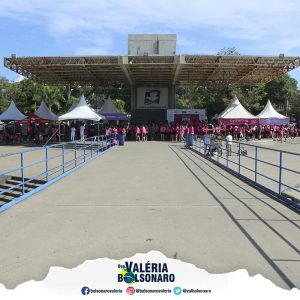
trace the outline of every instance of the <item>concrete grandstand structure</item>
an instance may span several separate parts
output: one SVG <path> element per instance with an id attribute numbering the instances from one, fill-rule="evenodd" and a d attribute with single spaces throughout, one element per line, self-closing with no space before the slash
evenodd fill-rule
<path id="1" fill-rule="evenodd" d="M 4 63 L 5 67 L 26 77 L 41 83 L 60 85 L 73 84 L 107 86 L 120 83 L 131 88 L 131 112 L 133 117 L 147 119 L 166 119 L 166 109 L 175 107 L 175 85 L 201 85 L 205 86 L 225 84 L 240 85 L 253 85 L 264 84 L 300 66 L 300 57 L 287 57 L 283 55 L 276 56 L 222 55 L 176 55 L 176 34 L 151 35 L 128 35 L 128 55 L 117 55 L 53 57 L 18 57 L 14 54 L 10 57 L 4 57 Z"/>

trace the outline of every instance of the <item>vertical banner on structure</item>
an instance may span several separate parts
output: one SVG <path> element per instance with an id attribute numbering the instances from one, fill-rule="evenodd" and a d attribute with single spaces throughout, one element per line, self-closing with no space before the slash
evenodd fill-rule
<path id="1" fill-rule="evenodd" d="M 168 107 L 168 88 L 166 87 L 154 87 L 150 88 L 141 87 L 137 88 L 137 108 L 140 109 L 167 109 Z"/>

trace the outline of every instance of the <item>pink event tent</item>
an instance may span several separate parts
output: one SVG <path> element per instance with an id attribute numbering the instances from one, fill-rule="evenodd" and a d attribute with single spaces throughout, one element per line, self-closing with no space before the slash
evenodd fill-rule
<path id="1" fill-rule="evenodd" d="M 258 118 L 253 115 L 244 108 L 236 96 L 234 98 L 225 110 L 218 116 L 219 124 L 222 125 L 245 125 L 243 124 L 252 125 L 258 125 Z"/>
<path id="2" fill-rule="evenodd" d="M 265 107 L 260 113 L 257 117 L 259 118 L 259 124 L 262 125 L 287 125 L 289 122 L 289 118 L 277 112 L 273 107 L 270 101 L 269 99 Z"/>

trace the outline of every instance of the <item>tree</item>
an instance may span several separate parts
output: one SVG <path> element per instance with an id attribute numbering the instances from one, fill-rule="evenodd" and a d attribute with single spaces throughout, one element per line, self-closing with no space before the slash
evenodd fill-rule
<path id="1" fill-rule="evenodd" d="M 57 113 L 60 111 L 63 105 L 66 101 L 64 100 L 66 100 L 63 96 L 62 92 L 59 88 L 54 86 L 55 87 L 47 86 L 43 86 L 42 91 L 42 98 L 48 106 L 50 110 L 52 110 Z"/>
<path id="2" fill-rule="evenodd" d="M 266 94 L 264 98 L 264 103 L 266 103 L 268 99 L 269 99 L 276 104 L 284 104 L 286 114 L 288 113 L 289 105 L 289 103 L 294 101 L 297 97 L 298 94 L 297 89 L 297 81 L 289 76 L 288 74 L 285 74 L 270 82 L 265 85 L 265 90 Z"/>
<path id="3" fill-rule="evenodd" d="M 232 97 L 237 96 L 241 103 L 247 110 L 253 114 L 257 114 L 262 110 L 263 106 L 262 102 L 266 94 L 264 87 L 264 86 L 260 85 L 262 86 L 256 86 L 252 87 L 252 86 L 230 87 L 230 93 Z"/>
<path id="4" fill-rule="evenodd" d="M 4 112 L 7 108 L 8 107 L 10 102 L 9 103 L 8 97 L 9 81 L 4 77 L 0 76 L 0 113 Z"/>
<path id="5" fill-rule="evenodd" d="M 199 108 L 203 108 L 204 104 L 204 99 L 202 91 L 202 87 L 200 86 L 192 85 L 194 86 L 185 86 L 177 87 L 176 94 L 176 108 L 184 109 Z"/>
<path id="6" fill-rule="evenodd" d="M 125 101 L 120 99 L 116 99 L 112 100 L 114 104 L 117 108 L 118 109 L 122 112 L 124 113 L 125 111 Z"/>

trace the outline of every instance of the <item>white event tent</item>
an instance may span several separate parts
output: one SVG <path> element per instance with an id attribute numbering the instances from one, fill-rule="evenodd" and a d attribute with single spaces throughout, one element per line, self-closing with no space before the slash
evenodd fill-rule
<path id="1" fill-rule="evenodd" d="M 289 122 L 289 118 L 277 112 L 273 107 L 269 99 L 265 107 L 257 116 L 259 119 L 259 124 L 262 125 L 287 125 Z"/>
<path id="2" fill-rule="evenodd" d="M 70 111 L 58 117 L 58 120 L 62 121 L 65 120 L 89 120 L 98 121 L 98 122 L 103 119 L 105 119 L 105 117 L 96 113 L 93 109 L 88 106 L 84 96 L 82 95 L 78 104 Z"/>
<path id="3" fill-rule="evenodd" d="M 71 111 L 76 107 L 78 103 L 73 103 L 67 112 L 68 113 Z"/>
<path id="4" fill-rule="evenodd" d="M 85 99 L 84 95 L 82 95 L 79 102 L 73 109 L 69 109 L 69 111 L 63 115 L 59 116 L 58 119 L 59 121 L 68 120 L 88 120 L 97 121 L 98 125 L 98 134 L 99 132 L 99 121 L 105 119 L 105 117 L 96 113 L 91 107 L 89 107 Z M 59 127 L 59 133 L 60 131 L 60 125 Z"/>
<path id="5" fill-rule="evenodd" d="M 22 120 L 27 117 L 22 113 L 19 110 L 16 106 L 14 102 L 15 101 L 11 101 L 10 105 L 9 106 L 6 111 L 5 111 L 0 115 L 0 119 L 1 121 L 10 120 L 17 121 Z"/>
<path id="6" fill-rule="evenodd" d="M 42 119 L 50 120 L 54 121 L 58 120 L 58 116 L 52 112 L 50 110 L 47 106 L 44 101 L 42 101 L 39 107 L 34 114 L 36 115 Z"/>
<path id="7" fill-rule="evenodd" d="M 218 116 L 219 124 L 222 125 L 245 125 L 243 124 L 252 125 L 257 125 L 258 123 L 258 119 L 257 117 L 253 115 L 244 108 L 236 96 L 232 99 L 232 101 L 231 102 L 225 110 Z"/>

